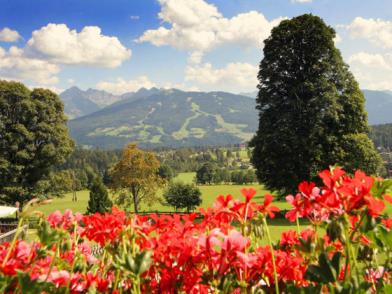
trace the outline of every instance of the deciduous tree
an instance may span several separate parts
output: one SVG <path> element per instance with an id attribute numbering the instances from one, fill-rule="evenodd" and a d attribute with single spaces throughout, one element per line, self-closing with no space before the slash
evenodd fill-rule
<path id="1" fill-rule="evenodd" d="M 66 124 L 67 120 L 63 112 L 63 104 L 58 96 L 49 90 L 43 89 L 35 89 L 31 91 L 22 84 L 15 82 L 0 81 L 0 201 L 9 204 L 13 204 L 17 201 L 23 203 L 40 193 L 37 183 L 49 174 L 51 166 L 63 162 L 73 149 L 73 142 L 70 138 Z"/>
<path id="2" fill-rule="evenodd" d="M 196 179 L 197 183 L 204 184 L 209 184 L 213 183 L 214 175 L 217 169 L 215 165 L 211 163 L 208 162 L 204 164 L 203 165 L 200 169 L 197 170 L 196 175 Z"/>
<path id="3" fill-rule="evenodd" d="M 136 144 L 128 144 L 125 148 L 119 162 L 115 165 L 111 171 L 111 186 L 114 190 L 119 195 L 118 200 L 119 204 L 128 206 L 133 205 L 136 213 L 137 213 L 142 202 L 150 206 L 159 200 L 157 190 L 163 186 L 165 181 L 158 175 L 160 164 L 154 153 L 144 151 L 139 149 Z"/>
<path id="4" fill-rule="evenodd" d="M 188 212 L 194 209 L 202 203 L 201 193 L 199 188 L 192 184 L 187 184 L 180 182 L 176 182 L 169 185 L 168 189 L 164 192 L 164 196 L 165 200 L 169 205 L 174 207 L 176 210 L 186 208 Z"/>

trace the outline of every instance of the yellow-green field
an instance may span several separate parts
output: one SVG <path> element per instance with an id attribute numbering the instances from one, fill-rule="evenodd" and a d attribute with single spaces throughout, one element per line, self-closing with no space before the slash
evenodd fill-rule
<path id="1" fill-rule="evenodd" d="M 68 208 L 75 212 L 85 213 L 89 197 L 89 191 L 85 190 L 77 192 L 78 202 L 72 202 L 72 194 L 68 193 L 61 198 L 54 198 L 51 203 L 43 206 L 37 207 L 34 209 L 41 211 L 47 215 L 54 211 L 58 210 L 63 211 Z M 222 194 L 224 195 L 231 194 L 235 198 L 241 198 L 240 189 L 244 187 L 240 185 L 198 185 L 202 193 L 202 197 L 203 201 L 201 207 L 207 207 L 212 205 L 217 196 Z M 291 229 L 295 229 L 295 224 L 290 224 L 287 220 L 281 219 L 275 219 L 270 221 L 272 238 L 278 240 L 282 232 Z M 153 207 L 147 207 L 142 205 L 141 211 L 173 211 L 173 208 L 165 206 L 157 202 Z M 194 181 L 195 173 L 180 173 L 174 181 L 180 181 L 188 183 L 192 183 Z M 264 189 L 262 185 L 255 184 L 250 186 L 257 189 L 257 193 L 255 197 L 256 202 L 263 202 L 263 195 L 269 191 Z M 274 204 L 282 209 L 286 209 L 290 207 L 290 205 L 284 201 L 278 201 Z M 392 216 L 392 205 L 387 204 L 386 213 Z M 300 226 L 305 227 L 306 223 Z"/>
<path id="2" fill-rule="evenodd" d="M 41 211 L 46 214 L 46 215 L 56 210 L 63 211 L 68 208 L 75 212 L 79 212 L 84 213 L 86 210 L 89 197 L 89 190 L 77 191 L 78 202 L 72 202 L 72 193 L 65 194 L 64 197 L 58 198 L 54 198 L 51 203 L 43 206 L 38 207 L 35 209 Z M 236 199 L 242 197 L 240 192 L 241 188 L 246 187 L 242 185 L 199 185 L 202 195 L 202 203 L 201 207 L 208 207 L 212 205 L 218 195 L 224 195 L 231 194 Z M 158 203 L 152 207 L 148 207 L 142 204 L 141 211 L 173 211 L 173 208 Z M 269 192 L 261 185 L 255 183 L 255 184 L 247 186 L 257 189 L 257 193 L 255 197 L 255 202 L 262 202 L 264 193 L 265 194 Z M 173 180 L 187 183 L 191 183 L 194 181 L 195 173 L 181 173 Z M 290 207 L 290 205 L 284 201 L 278 201 L 274 204 L 282 209 L 286 209 Z M 392 213 L 392 205 L 387 204 L 386 212 L 391 215 Z M 162 194 L 162 191 L 158 192 Z M 115 195 L 111 196 L 115 198 Z"/>
<path id="3" fill-rule="evenodd" d="M 78 202 L 72 202 L 72 193 L 65 194 L 64 197 L 58 198 L 54 198 L 51 203 L 43 206 L 38 207 L 35 209 L 44 212 L 42 213 L 48 214 L 56 210 L 63 211 L 68 208 L 76 212 L 85 213 L 89 197 L 89 190 L 77 191 Z M 235 198 L 242 198 L 240 191 L 245 186 L 239 185 L 199 185 L 202 195 L 202 203 L 201 207 L 208 207 L 212 205 L 218 195 L 224 195 L 231 194 Z M 172 207 L 165 206 L 157 202 L 152 208 L 142 204 L 141 211 L 173 211 Z M 181 173 L 173 180 L 188 183 L 192 183 L 196 173 Z M 257 189 L 256 201 L 260 203 L 263 199 L 263 195 L 269 192 L 264 189 L 262 185 L 254 184 L 249 186 Z M 285 202 L 277 202 L 276 205 L 281 208 L 289 208 L 288 204 Z M 115 195 L 111 196 L 115 198 Z"/>

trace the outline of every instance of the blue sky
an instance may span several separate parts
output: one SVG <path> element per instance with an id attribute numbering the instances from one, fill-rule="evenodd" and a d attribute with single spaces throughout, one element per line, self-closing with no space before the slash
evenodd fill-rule
<path id="1" fill-rule="evenodd" d="M 84 88 L 97 88 L 120 94 L 143 87 L 173 87 L 191 90 L 222 90 L 234 92 L 254 91 L 257 83 L 256 78 L 258 64 L 262 56 L 262 40 L 268 36 L 272 27 L 278 24 L 281 19 L 293 17 L 305 13 L 312 13 L 320 16 L 337 31 L 336 45 L 342 52 L 344 58 L 363 88 L 386 90 L 392 90 L 392 1 L 386 0 L 153 0 L 0 0 L 0 78 L 18 80 L 32 87 L 47 87 L 59 92 L 74 85 Z"/>

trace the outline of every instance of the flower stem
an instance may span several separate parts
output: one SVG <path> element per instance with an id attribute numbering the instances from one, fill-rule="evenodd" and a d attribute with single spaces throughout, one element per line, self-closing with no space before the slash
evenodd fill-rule
<path id="1" fill-rule="evenodd" d="M 300 235 L 300 227 L 299 222 L 298 213 L 296 213 L 296 224 L 297 228 L 298 238 Z"/>
<path id="2" fill-rule="evenodd" d="M 278 278 L 277 273 L 275 260 L 274 251 L 272 244 L 272 241 L 268 226 L 267 222 L 265 217 L 263 217 L 263 222 L 266 232 L 267 237 L 271 252 L 273 269 L 274 273 L 275 289 L 276 294 L 277 294 L 281 293 L 279 291 Z"/>
<path id="3" fill-rule="evenodd" d="M 13 239 L 9 248 L 8 249 L 7 253 L 4 260 L 3 259 L 2 267 L 4 267 L 8 260 L 14 247 L 18 237 L 21 231 L 21 227 L 23 222 L 23 218 L 22 216 L 19 220 Z"/>

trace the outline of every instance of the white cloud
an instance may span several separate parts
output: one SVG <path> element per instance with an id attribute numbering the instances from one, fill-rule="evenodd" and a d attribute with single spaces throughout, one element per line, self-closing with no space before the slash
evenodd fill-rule
<path id="1" fill-rule="evenodd" d="M 140 76 L 135 79 L 127 80 L 126 80 L 122 78 L 117 78 L 117 80 L 113 82 L 109 82 L 103 81 L 99 82 L 96 86 L 98 89 L 107 91 L 108 92 L 115 94 L 122 94 L 128 92 L 134 92 L 140 89 L 141 88 L 145 88 L 149 89 L 156 86 L 156 84 L 150 80 L 147 76 Z"/>
<path id="2" fill-rule="evenodd" d="M 56 63 L 63 64 L 84 64 L 112 68 L 120 66 L 126 60 L 130 58 L 131 54 L 131 50 L 124 47 L 117 38 L 103 35 L 100 28 L 96 26 L 86 26 L 79 33 L 75 30 L 71 30 L 64 24 L 50 24 L 37 30 L 33 31 L 31 39 L 28 41 L 26 51 L 29 55 Z"/>
<path id="3" fill-rule="evenodd" d="M 190 54 L 188 59 L 188 63 L 193 64 L 200 64 L 202 60 L 203 54 L 203 53 L 199 51 L 195 51 Z"/>
<path id="4" fill-rule="evenodd" d="M 158 17 L 171 26 L 168 28 L 162 26 L 157 29 L 147 30 L 142 36 L 137 39 L 138 42 L 149 42 L 156 46 L 169 45 L 176 48 L 202 52 L 207 51 L 224 44 L 231 43 L 239 44 L 244 46 L 261 47 L 264 39 L 268 37 L 273 26 L 277 25 L 283 19 L 281 18 L 269 21 L 261 13 L 254 11 L 239 14 L 231 18 L 225 18 L 214 5 L 208 3 L 203 0 L 158 0 L 162 7 Z"/>
<path id="5" fill-rule="evenodd" d="M 336 35 L 334 39 L 334 41 L 335 45 L 341 43 L 342 39 L 340 35 L 337 33 L 336 34 Z"/>
<path id="6" fill-rule="evenodd" d="M 186 81 L 194 82 L 203 89 L 220 90 L 236 92 L 255 90 L 258 82 L 257 79 L 258 66 L 246 63 L 229 63 L 226 67 L 218 69 L 214 68 L 210 63 L 206 63 L 199 65 L 188 65 L 186 72 Z"/>
<path id="7" fill-rule="evenodd" d="M 0 31 L 0 41 L 7 42 L 14 42 L 18 41 L 21 37 L 19 33 L 18 32 L 7 27 L 6 27 L 1 30 Z"/>
<path id="8" fill-rule="evenodd" d="M 352 66 L 358 65 L 367 67 L 372 68 L 381 69 L 392 70 L 392 69 L 391 65 L 387 63 L 387 62 L 381 54 L 371 54 L 364 52 L 359 52 L 349 57 L 348 61 Z"/>
<path id="9" fill-rule="evenodd" d="M 392 54 L 387 54 L 384 56 L 380 54 L 372 54 L 364 52 L 360 52 L 353 55 L 348 58 L 348 62 L 350 65 L 350 69 L 359 83 L 361 88 L 367 89 L 378 90 L 392 90 Z"/>
<path id="10" fill-rule="evenodd" d="M 374 19 L 370 18 L 368 19 L 360 17 L 356 17 L 352 22 L 352 23 L 346 26 L 349 32 L 351 37 L 357 39 L 366 39 L 375 44 L 384 48 L 392 48 L 392 21 L 388 21 L 380 19 Z"/>
<path id="11" fill-rule="evenodd" d="M 130 18 L 132 20 L 140 20 L 140 16 L 136 15 L 131 15 Z"/>
<path id="12" fill-rule="evenodd" d="M 47 61 L 34 58 L 29 58 L 25 56 L 23 50 L 14 46 L 7 51 L 0 47 L 0 79 L 15 80 L 26 82 L 32 82 L 37 84 L 46 85 L 56 84 L 58 81 L 56 74 L 61 70 L 58 66 Z"/>

